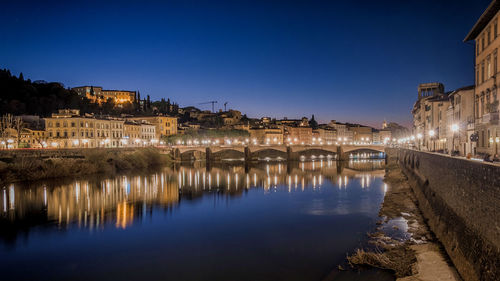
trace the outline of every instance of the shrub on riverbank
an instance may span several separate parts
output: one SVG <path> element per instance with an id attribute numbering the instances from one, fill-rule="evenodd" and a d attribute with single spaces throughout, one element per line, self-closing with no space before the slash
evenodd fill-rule
<path id="1" fill-rule="evenodd" d="M 51 178 L 88 175 L 92 174 L 103 173 L 110 174 L 121 171 L 144 169 L 167 163 L 171 160 L 168 155 L 160 154 L 158 150 L 154 148 L 146 148 L 127 153 L 121 152 L 116 150 L 110 151 L 104 149 L 100 150 L 90 150 L 84 154 L 84 158 L 57 158 L 47 159 L 21 158 L 17 158 L 11 163 L 0 162 L 0 183 L 4 184 L 9 182 L 29 180 L 37 180 Z"/>

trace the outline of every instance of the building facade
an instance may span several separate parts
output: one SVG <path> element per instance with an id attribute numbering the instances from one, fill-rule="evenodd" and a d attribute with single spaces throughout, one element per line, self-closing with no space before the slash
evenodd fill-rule
<path id="1" fill-rule="evenodd" d="M 75 87 L 71 89 L 80 95 L 80 96 L 85 97 L 93 102 L 100 104 L 107 102 L 109 98 L 118 106 L 122 105 L 125 103 L 132 103 L 135 101 L 136 93 L 135 91 L 115 90 L 103 90 L 102 87 L 96 86 L 83 86 L 79 87 Z"/>
<path id="2" fill-rule="evenodd" d="M 156 126 L 145 121 L 134 123 L 117 118 L 96 118 L 92 116 L 80 116 L 79 110 L 59 110 L 59 112 L 51 115 L 53 116 L 45 119 L 46 128 L 44 136 L 46 147 L 61 148 L 115 148 L 133 146 L 145 146 L 157 144 L 158 140 L 156 137 Z"/>
<path id="3" fill-rule="evenodd" d="M 290 143 L 293 144 L 299 144 L 303 145 L 312 143 L 313 134 L 312 133 L 312 128 L 308 127 L 294 127 L 286 126 L 285 128 L 286 140 L 290 139 Z"/>
<path id="4" fill-rule="evenodd" d="M 161 137 L 164 137 L 177 134 L 177 130 L 178 124 L 177 117 L 161 116 L 147 116 L 143 117 L 138 117 L 126 118 L 129 120 L 140 122 L 145 122 L 151 124 L 155 126 L 155 139 L 161 139 Z"/>
<path id="5" fill-rule="evenodd" d="M 474 25 L 464 40 L 465 42 L 474 40 L 475 44 L 475 51 L 474 55 L 475 67 L 475 85 L 474 96 L 475 128 L 477 135 L 477 153 L 493 155 L 498 153 L 498 147 L 500 139 L 499 116 L 499 106 L 497 90 L 498 86 L 498 50 L 500 46 L 498 27 L 500 2 L 496 0 L 493 0 Z"/>

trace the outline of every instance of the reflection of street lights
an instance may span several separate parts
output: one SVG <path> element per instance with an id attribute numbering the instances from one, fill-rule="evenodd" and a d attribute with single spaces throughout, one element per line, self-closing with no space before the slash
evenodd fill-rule
<path id="1" fill-rule="evenodd" d="M 457 124 L 453 124 L 451 127 L 452 133 L 453 131 L 452 142 L 452 149 L 451 154 L 453 154 L 454 149 L 455 151 L 454 142 L 455 138 L 455 134 L 459 129 L 458 125 Z"/>

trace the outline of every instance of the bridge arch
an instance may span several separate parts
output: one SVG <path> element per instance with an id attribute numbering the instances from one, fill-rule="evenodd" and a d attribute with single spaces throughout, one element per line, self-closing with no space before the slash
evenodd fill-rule
<path id="1" fill-rule="evenodd" d="M 329 149 L 315 148 L 307 148 L 309 149 L 305 149 L 295 152 L 297 153 L 299 157 L 304 158 L 302 157 L 309 158 L 333 158 L 337 157 L 337 153 L 336 149 L 333 151 Z"/>
<path id="2" fill-rule="evenodd" d="M 201 160 L 206 158 L 206 153 L 204 150 L 196 149 L 191 149 L 187 150 L 183 150 L 181 153 L 180 151 L 180 159 L 183 161 L 188 161 Z"/>
<path id="3" fill-rule="evenodd" d="M 212 153 L 213 157 L 216 159 L 224 160 L 225 159 L 237 159 L 235 160 L 245 159 L 245 152 L 238 149 L 228 148 L 224 148 L 226 149 L 221 149 L 217 151 Z"/>
<path id="4" fill-rule="evenodd" d="M 252 160 L 253 159 L 262 160 L 267 158 L 268 159 L 275 159 L 280 158 L 287 159 L 288 155 L 287 156 L 286 146 L 285 149 L 263 148 L 256 151 L 251 151 Z"/>
<path id="5" fill-rule="evenodd" d="M 368 151 L 382 152 L 385 153 L 385 148 L 384 146 L 380 146 L 375 145 L 371 146 L 346 146 L 342 147 L 342 151 L 345 153 L 353 151 L 357 151 L 361 150 Z"/>

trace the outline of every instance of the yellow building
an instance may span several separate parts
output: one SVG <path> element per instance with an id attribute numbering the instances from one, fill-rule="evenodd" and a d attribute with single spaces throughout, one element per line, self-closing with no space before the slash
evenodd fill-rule
<path id="1" fill-rule="evenodd" d="M 282 144 L 283 142 L 283 130 L 279 128 L 253 128 L 249 130 L 250 136 L 252 140 L 252 143 L 257 144 Z"/>
<path id="2" fill-rule="evenodd" d="M 139 123 L 132 121 L 126 121 L 124 124 L 124 136 L 127 140 L 127 144 L 130 145 L 128 146 L 133 145 L 134 142 L 139 141 L 140 141 L 141 137 L 141 126 Z"/>
<path id="3" fill-rule="evenodd" d="M 144 122 L 149 123 L 155 126 L 155 139 L 159 139 L 163 136 L 168 136 L 177 134 L 177 117 L 159 116 L 146 116 L 144 117 L 134 117 L 127 119 L 139 122 Z"/>
<path id="4" fill-rule="evenodd" d="M 498 50 L 500 46 L 498 27 L 500 5 L 498 0 L 493 0 L 474 25 L 464 40 L 465 42 L 475 40 L 475 96 L 474 100 L 475 106 L 475 129 L 479 138 L 477 145 L 477 152 L 483 154 L 493 154 L 498 153 L 498 145 L 497 140 L 500 141 L 499 114 L 499 105 L 497 93 L 498 84 L 497 80 L 498 74 Z"/>
<path id="5" fill-rule="evenodd" d="M 76 87 L 71 89 L 79 94 L 79 95 L 99 104 L 106 102 L 108 99 L 112 99 L 116 105 L 121 105 L 125 103 L 131 103 L 135 101 L 135 97 L 136 93 L 135 91 L 113 90 L 103 90 L 102 87 L 94 86 L 82 86 L 80 87 Z"/>
<path id="6" fill-rule="evenodd" d="M 20 135 L 20 141 L 19 146 L 21 147 L 34 148 L 42 148 L 47 145 L 47 141 L 46 132 L 43 130 L 36 130 L 27 128 L 23 128 Z"/>
<path id="7" fill-rule="evenodd" d="M 313 143 L 312 142 L 312 128 L 308 127 L 297 127 L 285 126 L 285 129 L 286 139 L 288 143 L 293 144 L 305 145 Z"/>
<path id="8" fill-rule="evenodd" d="M 91 117 L 84 117 L 79 115 L 79 110 L 59 110 L 59 112 L 54 114 L 49 118 L 45 118 L 47 146 L 57 148 L 86 148 L 109 147 L 123 147 L 123 120 L 115 119 L 99 119 Z"/>

